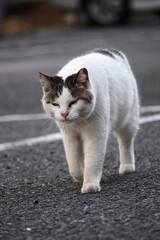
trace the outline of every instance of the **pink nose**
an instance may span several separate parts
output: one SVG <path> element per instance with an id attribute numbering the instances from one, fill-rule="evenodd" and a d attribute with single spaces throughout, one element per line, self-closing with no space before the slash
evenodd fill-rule
<path id="1" fill-rule="evenodd" d="M 61 112 L 61 116 L 65 118 L 68 116 L 69 112 Z"/>

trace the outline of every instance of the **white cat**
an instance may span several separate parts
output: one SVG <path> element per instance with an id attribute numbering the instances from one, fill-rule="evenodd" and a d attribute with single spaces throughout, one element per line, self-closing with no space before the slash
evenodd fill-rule
<path id="1" fill-rule="evenodd" d="M 62 134 L 65 151 L 70 173 L 74 180 L 83 183 L 81 191 L 83 193 L 95 192 L 100 191 L 100 182 L 102 174 L 103 165 L 107 142 L 111 130 L 113 130 L 118 140 L 120 156 L 120 164 L 119 173 L 122 174 L 135 171 L 134 140 L 138 127 L 139 115 L 139 105 L 138 92 L 135 79 L 125 55 L 114 49 L 109 50 L 105 49 L 96 49 L 72 60 L 61 69 L 56 76 L 50 77 L 40 73 L 40 80 L 42 85 L 43 93 L 42 103 L 45 110 L 56 122 L 60 129 Z"/>

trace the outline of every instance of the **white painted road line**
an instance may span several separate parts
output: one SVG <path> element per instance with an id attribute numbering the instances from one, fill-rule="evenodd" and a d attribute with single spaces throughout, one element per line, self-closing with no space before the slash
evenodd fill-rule
<path id="1" fill-rule="evenodd" d="M 142 113 L 146 113 L 149 112 L 147 113 L 151 112 L 149 113 L 154 112 L 160 112 L 160 106 L 156 105 L 154 106 L 147 106 L 141 107 L 140 112 Z"/>
<path id="2" fill-rule="evenodd" d="M 0 116 L 0 123 L 7 122 L 23 121 L 34 120 L 40 120 L 47 119 L 50 117 L 45 113 L 42 113 L 38 114 L 26 114 L 8 115 Z"/>
<path id="3" fill-rule="evenodd" d="M 0 116 L 0 123 L 7 122 L 23 121 L 36 120 L 40 120 L 47 119 L 50 117 L 45 113 L 37 113 L 35 114 L 22 114 L 10 115 L 6 115 Z M 149 113 L 160 112 L 160 106 L 156 105 L 158 106 L 154 105 L 156 106 L 147 106 L 141 107 L 140 112 L 143 113 Z"/>
<path id="4" fill-rule="evenodd" d="M 19 147 L 26 146 L 30 146 L 40 143 L 44 143 L 60 140 L 62 138 L 60 133 L 53 133 L 55 134 L 51 134 L 43 136 L 32 138 L 30 138 L 14 142 L 12 142 L 0 144 L 0 151 L 2 151 L 12 149 Z"/>
<path id="5" fill-rule="evenodd" d="M 141 125 L 144 124 L 157 121 L 160 121 L 160 114 L 156 114 L 154 115 L 142 117 L 140 118 L 139 122 Z"/>

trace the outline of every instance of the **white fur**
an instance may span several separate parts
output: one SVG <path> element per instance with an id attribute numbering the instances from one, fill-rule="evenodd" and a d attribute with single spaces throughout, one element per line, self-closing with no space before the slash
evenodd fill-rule
<path id="1" fill-rule="evenodd" d="M 106 149 L 107 141 L 110 132 L 113 130 L 118 139 L 120 155 L 120 164 L 119 173 L 122 174 L 135 171 L 134 140 L 138 127 L 139 111 L 139 106 L 138 93 L 135 79 L 133 75 L 128 62 L 123 54 L 123 58 L 115 54 L 115 59 L 108 56 L 97 53 L 91 53 L 74 59 L 64 66 L 58 74 L 60 76 L 65 80 L 69 75 L 76 73 L 81 69 L 85 67 L 88 71 L 89 79 L 91 86 L 91 91 L 94 97 L 92 104 L 86 104 L 82 99 L 73 105 L 68 116 L 68 119 L 73 121 L 65 121 L 63 117 L 60 115 L 61 111 L 66 111 L 69 102 L 74 100 L 68 90 L 64 88 L 61 96 L 56 100 L 60 105 L 60 107 L 55 107 L 50 104 L 47 104 L 42 100 L 44 108 L 52 117 L 55 113 L 56 122 L 62 133 L 65 150 L 70 173 L 74 180 L 82 183 L 82 193 L 95 192 L 100 191 L 100 182 L 102 174 L 103 163 Z M 79 113 L 81 109 L 85 109 L 86 112 L 82 118 Z"/>

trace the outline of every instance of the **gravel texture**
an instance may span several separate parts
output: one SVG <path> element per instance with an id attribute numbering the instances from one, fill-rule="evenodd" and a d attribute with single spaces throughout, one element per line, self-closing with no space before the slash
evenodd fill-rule
<path id="1" fill-rule="evenodd" d="M 155 123 L 151 130 L 147 125 L 140 130 L 136 140 L 136 172 L 132 174 L 121 176 L 118 175 L 118 165 L 119 167 L 117 144 L 115 139 L 111 138 L 109 144 L 104 166 L 104 171 L 101 184 L 102 190 L 99 194 L 80 194 L 80 184 L 74 183 L 69 175 L 62 143 L 41 145 L 34 147 L 27 147 L 8 152 L 4 152 L 0 154 L 1 183 L 0 190 L 0 239 L 101 239 L 151 239 L 158 240 L 160 232 L 160 175 L 159 154 L 160 134 L 159 125 Z"/>

